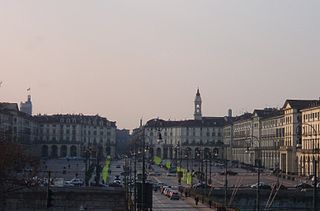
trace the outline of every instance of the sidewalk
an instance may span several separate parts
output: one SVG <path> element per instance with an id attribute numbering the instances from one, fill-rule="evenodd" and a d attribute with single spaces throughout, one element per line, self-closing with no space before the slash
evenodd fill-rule
<path id="1" fill-rule="evenodd" d="M 208 208 L 210 207 L 206 204 L 202 204 L 200 199 L 199 203 L 198 201 L 198 205 L 195 204 L 195 199 L 191 197 L 181 197 L 181 201 L 182 200 L 194 208 L 198 209 L 200 211 L 215 211 L 218 209 L 214 208 Z"/>

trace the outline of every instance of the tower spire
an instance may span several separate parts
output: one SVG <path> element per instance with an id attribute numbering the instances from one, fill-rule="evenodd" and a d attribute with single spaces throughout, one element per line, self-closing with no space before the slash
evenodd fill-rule
<path id="1" fill-rule="evenodd" d="M 194 119 L 197 120 L 201 120 L 202 118 L 201 106 L 202 102 L 200 93 L 199 88 L 198 86 L 197 91 L 194 102 L 195 109 L 194 112 Z"/>

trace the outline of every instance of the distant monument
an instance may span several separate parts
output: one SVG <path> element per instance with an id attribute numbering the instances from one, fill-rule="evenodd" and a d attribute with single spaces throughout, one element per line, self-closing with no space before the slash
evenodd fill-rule
<path id="1" fill-rule="evenodd" d="M 32 108 L 31 95 L 28 95 L 28 98 L 26 102 L 21 102 L 20 105 L 20 111 L 27 114 L 31 116 L 32 114 Z"/>

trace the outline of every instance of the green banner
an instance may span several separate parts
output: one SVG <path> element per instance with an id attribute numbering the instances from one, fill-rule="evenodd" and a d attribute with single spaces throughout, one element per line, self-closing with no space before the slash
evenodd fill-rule
<path id="1" fill-rule="evenodd" d="M 192 173 L 187 171 L 188 170 L 180 167 L 177 167 L 177 172 L 182 172 L 182 176 L 181 181 L 187 184 L 187 185 L 191 185 L 192 183 Z"/>
<path id="2" fill-rule="evenodd" d="M 153 160 L 156 165 L 160 165 L 160 164 L 162 161 L 160 157 L 156 156 L 155 155 Z"/>
<path id="3" fill-rule="evenodd" d="M 106 161 L 102 171 L 102 178 L 106 185 L 109 181 L 109 175 L 110 163 L 110 159 L 109 157 Z"/>
<path id="4" fill-rule="evenodd" d="M 168 169 L 172 168 L 171 167 L 171 163 L 168 159 L 165 164 L 165 167 Z"/>
<path id="5" fill-rule="evenodd" d="M 186 176 L 187 180 L 186 182 L 187 184 L 188 185 L 192 185 L 192 174 L 190 171 L 189 174 L 188 172 Z"/>

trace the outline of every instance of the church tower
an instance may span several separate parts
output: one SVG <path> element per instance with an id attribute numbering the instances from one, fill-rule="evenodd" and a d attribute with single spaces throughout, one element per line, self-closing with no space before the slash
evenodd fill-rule
<path id="1" fill-rule="evenodd" d="M 196 120 L 200 120 L 202 119 L 201 106 L 202 102 L 199 90 L 199 87 L 197 90 L 196 96 L 194 102 L 195 108 L 194 115 L 194 119 Z"/>

